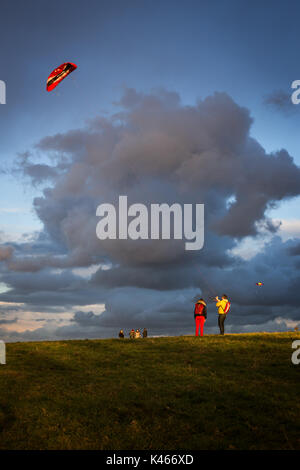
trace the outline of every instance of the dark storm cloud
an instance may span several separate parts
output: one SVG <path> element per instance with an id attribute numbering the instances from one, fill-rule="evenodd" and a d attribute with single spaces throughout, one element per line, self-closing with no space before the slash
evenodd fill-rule
<path id="1" fill-rule="evenodd" d="M 297 111 L 297 106 L 296 106 L 292 103 L 291 98 L 292 92 L 289 94 L 282 90 L 274 90 L 273 92 L 265 96 L 263 101 L 265 105 L 278 111 L 285 114 L 289 114 Z"/>
<path id="2" fill-rule="evenodd" d="M 127 328 L 147 326 L 153 330 L 162 329 L 167 329 L 171 324 L 175 328 L 189 327 L 190 321 L 191 308 L 193 304 L 193 290 L 191 289 L 168 292 L 160 292 L 155 290 L 129 287 L 131 288 L 116 288 L 109 292 L 106 298 L 106 310 L 100 314 L 96 314 L 92 311 L 87 312 L 77 311 L 74 315 L 73 322 L 77 323 L 82 327 L 96 327 L 100 330 L 104 328 L 117 328 L 121 325 Z"/>
<path id="3" fill-rule="evenodd" d="M 4 307 L 4 305 L 0 305 L 0 315 L 6 316 L 5 315 L 9 312 L 11 312 L 22 311 L 22 307 L 17 305 L 7 305 L 7 303 Z"/>
<path id="4" fill-rule="evenodd" d="M 298 243 L 294 246 L 289 247 L 289 253 L 294 256 L 299 256 L 300 254 L 300 243 Z"/>
<path id="5" fill-rule="evenodd" d="M 18 273 L 10 272 L 2 275 L 2 279 L 12 290 L 2 293 L 0 297 L 2 302 L 9 302 L 24 303 L 24 309 L 31 309 L 34 311 L 48 311 L 48 307 L 70 307 L 73 305 L 81 305 L 101 303 L 104 297 L 103 290 L 98 287 L 97 289 L 88 285 L 87 280 L 73 274 L 66 269 L 61 273 L 53 272 L 47 270 L 37 273 Z M 58 310 L 52 309 L 54 313 Z"/>
<path id="6" fill-rule="evenodd" d="M 244 163 L 242 175 L 236 177 L 240 179 L 240 183 L 235 194 L 236 200 L 230 207 L 224 219 L 216 223 L 216 227 L 221 227 L 221 232 L 240 237 L 249 235 L 253 235 L 258 232 L 254 224 L 259 221 L 263 221 L 268 224 L 272 232 L 276 231 L 276 227 L 270 225 L 270 221 L 266 220 L 264 215 L 267 208 L 275 201 L 279 201 L 289 197 L 298 195 L 299 189 L 299 180 L 300 170 L 295 164 L 292 158 L 285 149 L 268 156 L 263 152 L 256 142 L 252 141 L 249 146 L 249 156 Z"/>
<path id="7" fill-rule="evenodd" d="M 118 325 L 130 326 L 134 319 L 140 326 L 149 325 L 153 330 L 167 329 L 187 331 L 190 326 L 194 295 L 200 290 L 207 297 L 226 291 L 233 300 L 232 320 L 241 325 L 260 324 L 271 321 L 279 314 L 275 306 L 281 306 L 280 315 L 285 318 L 298 315 L 294 308 L 300 300 L 298 293 L 299 275 L 290 251 L 297 242 L 283 243 L 276 237 L 264 251 L 248 262 L 229 253 L 239 239 L 257 234 L 261 225 L 273 235 L 279 227 L 267 218 L 267 209 L 277 202 L 300 194 L 300 169 L 285 149 L 269 155 L 258 142 L 250 136 L 252 119 L 248 110 L 239 106 L 226 93 L 216 93 L 192 106 L 183 106 L 177 93 L 159 90 L 146 94 L 128 88 L 118 104 L 123 110 L 110 118 L 100 117 L 89 122 L 86 128 L 46 137 L 36 145 L 36 149 L 53 163 L 41 168 L 29 157 L 19 160 L 24 175 L 31 178 L 34 184 L 43 183 L 48 176 L 53 183 L 42 190 L 41 196 L 34 199 L 34 209 L 43 226 L 43 232 L 29 243 L 13 247 L 13 252 L 4 247 L 2 253 L 2 279 L 12 290 L 0 295 L 4 301 L 24 302 L 34 306 L 66 306 L 105 303 L 106 310 L 101 315 L 91 312 L 77 311 L 70 326 L 62 326 L 55 334 L 75 334 L 96 326 L 97 334 L 105 334 Z M 138 240 L 114 240 L 100 241 L 96 236 L 96 207 L 103 202 L 117 204 L 121 194 L 128 196 L 128 203 L 205 203 L 205 247 L 200 252 L 186 252 L 182 241 Z M 73 274 L 70 269 L 103 264 L 89 280 Z M 262 278 L 266 284 L 262 294 L 251 287 Z M 215 317 L 207 322 L 212 327 Z"/>
<path id="8" fill-rule="evenodd" d="M 84 326 L 99 326 L 101 322 L 99 321 L 100 317 L 100 315 L 96 315 L 91 311 L 87 312 L 77 311 L 77 313 L 76 311 L 72 320 L 73 321 L 80 325 Z"/>
<path id="9" fill-rule="evenodd" d="M 18 319 L 16 318 L 14 318 L 10 320 L 0 319 L 0 325 L 9 324 L 13 324 L 17 323 Z"/>
<path id="10" fill-rule="evenodd" d="M 34 207 L 48 234 L 56 241 L 65 245 L 70 257 L 74 257 L 73 263 L 90 264 L 91 259 L 107 255 L 118 260 L 121 256 L 125 263 L 135 263 L 140 257 L 145 262 L 150 242 L 141 254 L 134 243 L 107 243 L 105 248 L 95 237 L 95 209 L 100 202 L 116 202 L 118 194 L 126 193 L 130 203 L 135 201 L 142 202 L 206 202 L 207 227 L 221 236 L 240 237 L 257 234 L 257 222 L 267 221 L 265 211 L 274 202 L 299 194 L 300 180 L 300 170 L 285 150 L 269 155 L 249 134 L 252 120 L 247 109 L 239 107 L 227 94 L 218 93 L 201 101 L 194 107 L 181 106 L 178 95 L 159 90 L 157 94 L 146 95 L 128 90 L 121 101 L 126 107 L 123 113 L 118 113 L 118 118 L 96 120 L 89 128 L 45 138 L 39 145 L 45 152 L 61 154 L 62 161 L 66 153 L 72 156 L 67 171 L 57 178 L 53 187 L 44 189 L 43 196 L 34 200 Z M 152 256 L 154 261 L 159 243 L 152 243 Z M 167 261 L 172 249 L 172 244 L 164 251 Z M 233 203 L 226 207 L 226 200 L 234 195 Z M 171 257 L 179 257 L 177 248 Z"/>
<path id="11" fill-rule="evenodd" d="M 4 247 L 0 247 L 0 261 L 2 261 L 10 259 L 13 253 L 13 248 L 10 246 L 2 246 Z"/>
<path id="12" fill-rule="evenodd" d="M 33 185 L 36 185 L 41 183 L 42 182 L 50 180 L 54 180 L 57 176 L 57 170 L 45 164 L 32 164 L 25 167 L 24 168 L 24 174 L 29 176 L 31 180 Z"/>

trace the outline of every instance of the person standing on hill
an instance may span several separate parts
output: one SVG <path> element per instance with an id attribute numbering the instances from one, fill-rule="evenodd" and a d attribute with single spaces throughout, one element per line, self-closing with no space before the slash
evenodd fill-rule
<path id="1" fill-rule="evenodd" d="M 196 327 L 195 336 L 199 336 L 199 327 L 200 329 L 200 334 L 201 338 L 203 335 L 204 325 L 205 320 L 206 322 L 207 314 L 207 309 L 205 301 L 201 298 L 196 302 L 194 311 L 194 315 L 195 323 Z"/>
<path id="2" fill-rule="evenodd" d="M 132 329 L 129 334 L 130 338 L 131 339 L 135 339 L 135 331 L 136 330 Z"/>
<path id="3" fill-rule="evenodd" d="M 228 299 L 227 295 L 223 294 L 221 300 L 217 297 L 215 298 L 216 304 L 217 309 L 218 307 L 218 325 L 220 330 L 220 334 L 224 336 L 224 330 L 225 332 L 224 325 L 225 319 L 230 307 L 230 303 Z"/>

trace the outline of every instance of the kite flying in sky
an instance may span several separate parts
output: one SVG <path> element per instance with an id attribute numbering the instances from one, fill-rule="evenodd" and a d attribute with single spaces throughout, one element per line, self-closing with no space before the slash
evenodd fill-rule
<path id="1" fill-rule="evenodd" d="M 47 91 L 49 92 L 55 88 L 63 79 L 77 68 L 77 67 L 78 66 L 73 63 L 67 62 L 61 65 L 54 70 L 52 71 L 47 80 Z"/>
<path id="2" fill-rule="evenodd" d="M 262 287 L 264 284 L 262 282 L 258 282 L 257 281 L 256 286 Z"/>

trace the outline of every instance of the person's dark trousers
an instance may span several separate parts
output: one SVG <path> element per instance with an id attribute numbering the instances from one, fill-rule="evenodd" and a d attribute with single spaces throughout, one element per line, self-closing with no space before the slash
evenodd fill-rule
<path id="1" fill-rule="evenodd" d="M 224 323 L 226 318 L 226 314 L 219 314 L 218 317 L 218 323 L 220 330 L 220 334 L 223 335 L 224 335 Z"/>

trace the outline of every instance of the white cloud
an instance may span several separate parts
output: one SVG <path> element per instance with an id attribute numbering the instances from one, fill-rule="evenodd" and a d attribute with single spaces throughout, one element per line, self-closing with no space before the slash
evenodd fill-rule
<path id="1" fill-rule="evenodd" d="M 278 220 L 272 219 L 276 222 L 281 222 L 281 225 L 278 231 L 278 235 L 285 241 L 291 238 L 300 238 L 300 219 L 282 219 Z"/>
<path id="2" fill-rule="evenodd" d="M 82 306 L 84 305 L 73 306 L 73 310 L 74 312 L 79 310 L 85 312 L 93 311 L 96 314 L 100 314 L 104 312 L 105 310 L 105 304 L 101 303 L 103 304 L 89 304 Z"/>

